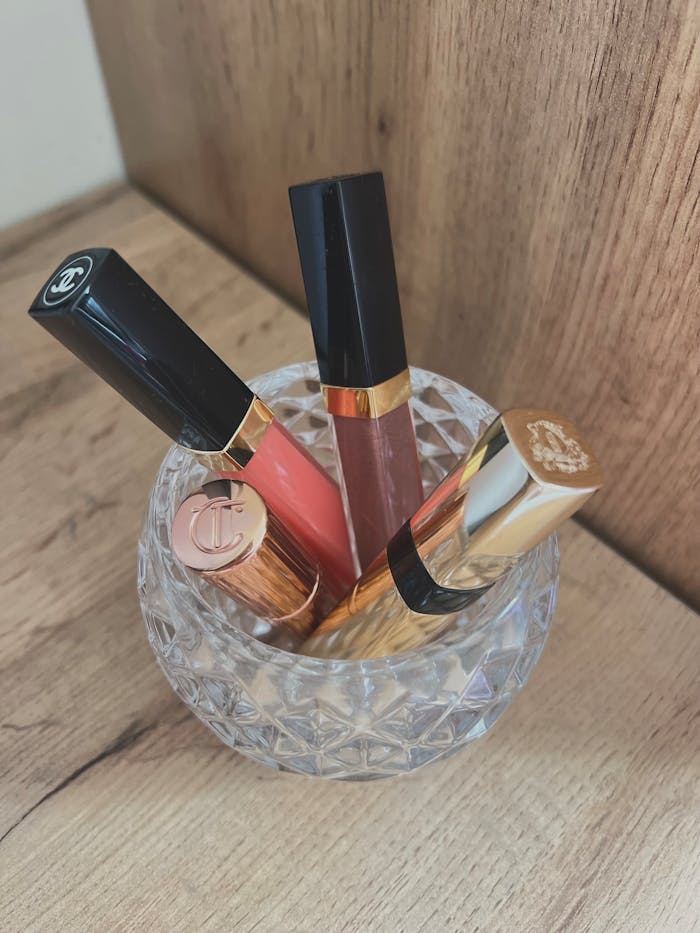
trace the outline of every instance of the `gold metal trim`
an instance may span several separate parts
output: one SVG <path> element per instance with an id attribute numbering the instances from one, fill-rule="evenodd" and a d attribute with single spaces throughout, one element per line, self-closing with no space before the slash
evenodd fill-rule
<path id="1" fill-rule="evenodd" d="M 242 469 L 245 464 L 236 458 L 236 451 L 247 451 L 253 454 L 260 445 L 267 429 L 274 419 L 274 414 L 265 404 L 262 400 L 255 395 L 248 410 L 233 436 L 222 450 L 216 451 L 204 451 L 183 447 L 188 452 L 207 468 L 216 473 L 224 473 Z"/>
<path id="2" fill-rule="evenodd" d="M 357 418 L 378 418 L 390 412 L 409 400 L 412 396 L 412 391 L 409 370 L 405 369 L 393 377 L 375 386 L 361 388 L 321 385 L 325 406 L 329 414 Z"/>

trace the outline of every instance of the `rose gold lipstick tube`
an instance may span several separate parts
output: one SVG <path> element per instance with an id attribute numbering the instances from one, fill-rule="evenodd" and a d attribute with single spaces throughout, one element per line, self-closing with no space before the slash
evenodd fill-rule
<path id="1" fill-rule="evenodd" d="M 415 648 L 434 639 L 453 623 L 456 614 L 480 596 L 517 563 L 521 556 L 553 532 L 568 517 L 576 511 L 602 484 L 600 468 L 589 446 L 572 423 L 554 412 L 516 408 L 500 415 L 477 442 L 470 453 L 454 468 L 388 544 L 347 595 L 304 643 L 299 652 L 320 657 L 354 659 L 384 656 Z"/>
<path id="2" fill-rule="evenodd" d="M 229 479 L 208 483 L 185 500 L 176 513 L 172 527 L 172 545 L 174 553 L 183 564 L 221 589 L 260 618 L 285 626 L 298 636 L 305 637 L 337 602 L 322 575 L 318 565 L 266 506 L 261 496 L 249 484 Z"/>

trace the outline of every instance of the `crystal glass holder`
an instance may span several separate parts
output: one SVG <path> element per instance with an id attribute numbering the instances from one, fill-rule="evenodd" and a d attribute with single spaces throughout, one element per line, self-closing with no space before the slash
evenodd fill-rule
<path id="1" fill-rule="evenodd" d="M 180 448 L 172 447 L 164 459 L 153 486 L 138 552 L 138 592 L 149 641 L 159 664 L 176 694 L 223 742 L 263 764 L 286 771 L 340 779 L 365 780 L 403 774 L 449 755 L 487 732 L 525 684 L 540 655 L 550 627 L 558 585 L 558 546 L 554 535 L 524 557 L 519 564 L 479 600 L 459 615 L 453 627 L 435 642 L 404 654 L 362 661 L 321 660 L 291 653 L 274 640 L 270 627 L 178 563 L 171 553 L 170 525 L 181 500 L 212 476 Z M 426 370 L 411 368 L 414 398 L 411 404 L 426 492 L 433 488 L 496 414 L 490 406 L 456 383 Z M 335 476 L 330 426 L 324 410 L 315 363 L 301 363 L 253 379 L 250 386 L 271 405 L 279 418 Z"/>

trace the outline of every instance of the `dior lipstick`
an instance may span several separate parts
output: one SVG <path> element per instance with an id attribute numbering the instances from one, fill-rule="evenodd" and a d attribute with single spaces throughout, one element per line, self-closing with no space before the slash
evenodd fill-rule
<path id="1" fill-rule="evenodd" d="M 328 412 L 332 415 L 339 466 L 361 566 L 365 568 L 386 545 L 387 541 L 424 500 L 414 429 L 408 403 L 411 393 L 385 191 L 381 172 L 322 180 L 290 188 L 290 200 L 323 392 Z"/>
<path id="2" fill-rule="evenodd" d="M 133 270 L 113 249 L 88 249 L 68 257 L 42 288 L 28 313 L 170 437 L 212 471 L 223 476 L 233 474 L 251 484 L 323 568 L 330 583 L 340 595 L 356 578 L 339 488 L 313 458 L 276 420 L 273 413 Z"/>
<path id="3" fill-rule="evenodd" d="M 288 629 L 298 636 L 305 637 L 337 602 L 317 563 L 289 533 L 277 516 L 267 508 L 262 498 L 251 486 L 236 480 L 219 480 L 208 483 L 185 500 L 176 513 L 172 527 L 172 548 L 180 562 L 218 587 L 261 618 Z"/>
<path id="4" fill-rule="evenodd" d="M 443 480 L 409 521 L 405 523 L 344 599 L 301 647 L 299 652 L 320 657 L 351 659 L 377 657 L 406 651 L 431 641 L 453 623 L 455 614 L 477 599 L 517 563 L 521 556 L 545 538 L 581 506 L 602 484 L 601 470 L 589 446 L 574 425 L 554 412 L 515 408 L 500 415 L 476 443 L 472 450 Z"/>

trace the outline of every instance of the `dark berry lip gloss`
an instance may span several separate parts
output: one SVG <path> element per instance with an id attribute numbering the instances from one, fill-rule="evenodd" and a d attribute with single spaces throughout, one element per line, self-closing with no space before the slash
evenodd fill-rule
<path id="1" fill-rule="evenodd" d="M 28 313 L 172 439 L 220 477 L 234 475 L 251 484 L 323 568 L 330 585 L 340 594 L 356 579 L 340 490 L 328 474 L 276 419 L 264 402 L 198 337 L 114 249 L 92 248 L 68 256 L 43 286 Z"/>
<path id="2" fill-rule="evenodd" d="M 414 429 L 408 403 L 411 392 L 384 183 L 381 172 L 324 179 L 290 188 L 290 199 L 326 410 L 332 415 L 340 471 L 360 564 L 363 569 L 381 552 L 390 538 L 423 501 L 423 490 Z"/>

